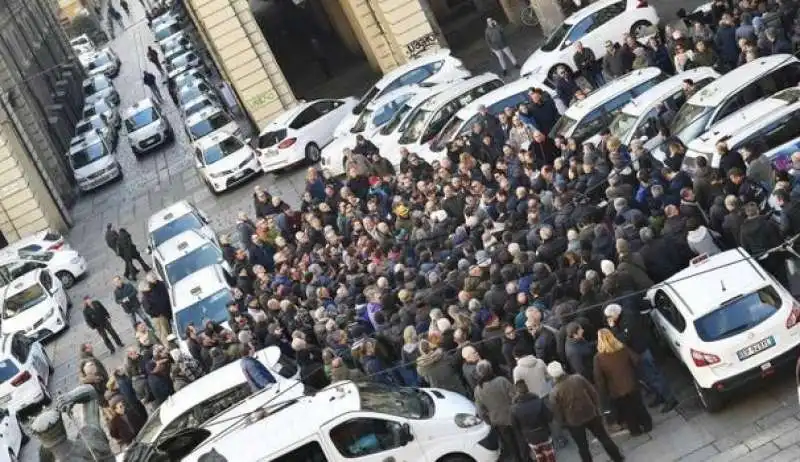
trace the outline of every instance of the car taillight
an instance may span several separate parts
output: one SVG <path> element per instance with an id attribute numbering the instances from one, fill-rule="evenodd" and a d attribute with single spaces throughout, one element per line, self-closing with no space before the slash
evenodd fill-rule
<path id="1" fill-rule="evenodd" d="M 27 371 L 23 371 L 23 372 L 15 376 L 10 382 L 12 386 L 16 387 L 26 382 L 30 379 L 31 379 L 31 374 Z"/>
<path id="2" fill-rule="evenodd" d="M 787 329 L 789 329 L 796 326 L 800 320 L 800 305 L 797 301 L 793 301 L 792 308 L 790 314 L 786 320 L 785 324 Z"/>
<path id="3" fill-rule="evenodd" d="M 721 362 L 721 360 L 718 356 L 711 354 L 706 353 L 692 349 L 689 349 L 693 360 L 696 367 L 702 367 L 712 365 Z"/>
<path id="4" fill-rule="evenodd" d="M 64 241 L 60 241 L 48 247 L 48 250 L 57 250 L 61 249 L 64 245 Z"/>
<path id="5" fill-rule="evenodd" d="M 296 143 L 297 139 L 295 138 L 287 138 L 279 143 L 277 147 L 279 148 L 277 149 L 285 149 L 290 147 Z"/>
<path id="6" fill-rule="evenodd" d="M 637 4 L 637 8 L 644 8 L 649 6 L 647 0 L 639 0 Z"/>

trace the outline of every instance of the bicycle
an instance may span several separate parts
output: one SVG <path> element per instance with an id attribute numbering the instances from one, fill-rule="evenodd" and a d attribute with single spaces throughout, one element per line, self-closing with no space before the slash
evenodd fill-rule
<path id="1" fill-rule="evenodd" d="M 531 27 L 539 25 L 539 21 L 534 9 L 531 5 L 526 5 L 528 6 L 523 7 L 520 13 L 521 22 L 525 25 Z"/>

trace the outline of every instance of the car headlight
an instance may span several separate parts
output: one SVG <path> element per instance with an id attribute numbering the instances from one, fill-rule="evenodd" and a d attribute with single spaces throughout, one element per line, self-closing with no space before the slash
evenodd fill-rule
<path id="1" fill-rule="evenodd" d="M 483 422 L 481 418 L 475 415 L 469 414 L 460 413 L 455 415 L 454 419 L 457 426 L 461 428 L 468 428 L 473 427 L 479 425 Z"/>
<path id="2" fill-rule="evenodd" d="M 209 176 L 213 178 L 220 178 L 229 175 L 233 173 L 233 170 L 224 170 L 224 171 L 213 173 L 209 173 Z"/>

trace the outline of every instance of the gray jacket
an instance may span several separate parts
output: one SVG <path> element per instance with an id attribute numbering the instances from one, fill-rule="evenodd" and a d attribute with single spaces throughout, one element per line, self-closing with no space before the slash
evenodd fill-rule
<path id="1" fill-rule="evenodd" d="M 474 394 L 474 400 L 480 417 L 493 426 L 511 426 L 511 411 L 512 397 L 514 392 L 513 386 L 509 380 L 502 376 L 497 376 L 483 384 L 476 386 Z"/>
<path id="2" fill-rule="evenodd" d="M 485 33 L 485 38 L 488 45 L 490 49 L 495 50 L 501 50 L 507 47 L 508 45 L 502 29 L 498 24 L 494 26 L 487 26 Z"/>

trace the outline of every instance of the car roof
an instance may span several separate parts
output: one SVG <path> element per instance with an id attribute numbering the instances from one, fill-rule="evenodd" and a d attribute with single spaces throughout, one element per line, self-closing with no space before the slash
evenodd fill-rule
<path id="1" fill-rule="evenodd" d="M 175 236 L 160 244 L 156 250 L 163 264 L 168 264 L 210 242 L 210 241 L 195 230 L 187 230 Z"/>
<path id="2" fill-rule="evenodd" d="M 185 200 L 181 200 L 162 209 L 150 216 L 147 226 L 148 232 L 151 232 L 178 218 L 194 211 L 191 205 Z"/>
<path id="3" fill-rule="evenodd" d="M 649 110 L 653 105 L 661 102 L 667 97 L 673 94 L 678 90 L 682 88 L 683 80 L 690 79 L 695 82 L 710 77 L 718 78 L 721 75 L 711 67 L 704 66 L 682 72 L 670 77 L 654 86 L 642 94 L 634 98 L 622 108 L 623 112 L 631 114 L 641 114 Z"/>
<path id="4" fill-rule="evenodd" d="M 648 67 L 639 70 L 635 70 L 621 77 L 610 82 L 596 90 L 588 94 L 583 100 L 577 101 L 570 105 L 564 114 L 575 120 L 580 120 L 589 112 L 622 93 L 657 77 L 662 73 L 660 69 L 656 67 Z"/>
<path id="5" fill-rule="evenodd" d="M 165 22 L 164 22 L 154 29 L 153 32 L 154 34 L 162 30 L 170 27 L 174 25 L 179 25 L 178 21 L 174 18 Z"/>
<path id="6" fill-rule="evenodd" d="M 718 308 L 722 303 L 739 295 L 750 293 L 772 282 L 754 262 L 751 256 L 743 248 L 736 248 L 711 256 L 703 255 L 692 260 L 689 266 L 655 287 L 667 286 L 679 298 L 681 303 L 695 319 L 699 318 Z"/>
<path id="7" fill-rule="evenodd" d="M 239 429 L 221 434 L 218 438 L 208 439 L 192 453 L 198 455 L 210 446 L 220 449 L 229 448 L 221 452 L 230 454 L 235 448 L 256 447 L 250 453 L 268 456 L 285 449 L 317 433 L 324 424 L 344 414 L 361 410 L 360 394 L 358 388 L 352 381 L 341 381 L 322 389 L 312 396 L 304 396 L 284 401 L 277 399 L 266 407 L 267 411 L 271 406 L 276 411 L 263 413 L 264 417 L 259 420 L 243 421 Z M 271 435 L 265 439 L 263 435 Z"/>
<path id="8" fill-rule="evenodd" d="M 443 48 L 432 54 L 422 56 L 405 64 L 395 68 L 387 73 L 373 85 L 382 91 L 387 86 L 401 76 L 413 69 L 438 61 L 445 59 L 451 56 L 451 50 L 447 48 Z"/>
<path id="9" fill-rule="evenodd" d="M 427 99 L 423 104 L 423 109 L 434 109 L 453 100 L 461 94 L 469 90 L 494 80 L 499 80 L 502 84 L 502 80 L 494 73 L 487 72 L 462 81 L 448 83 L 441 92 Z"/>
<path id="10" fill-rule="evenodd" d="M 102 74 L 96 74 L 92 76 L 90 76 L 86 78 L 82 81 L 82 85 L 86 85 L 91 84 L 98 80 L 105 80 L 111 83 L 111 81 L 106 75 L 101 73 Z"/>
<path id="11" fill-rule="evenodd" d="M 800 88 L 792 87 L 776 93 L 769 97 L 755 102 L 735 112 L 716 123 L 700 136 L 689 143 L 687 147 L 689 151 L 712 154 L 718 141 L 728 141 L 729 146 L 735 145 L 741 140 L 745 139 L 755 131 L 790 113 L 800 110 Z"/>
<path id="12" fill-rule="evenodd" d="M 476 113 L 481 105 L 489 106 L 508 97 L 524 92 L 531 88 L 541 88 L 546 90 L 549 94 L 554 95 L 555 91 L 546 84 L 537 79 L 530 77 L 523 77 L 514 81 L 492 91 L 475 100 L 457 112 L 457 116 L 462 120 L 466 120 Z"/>
<path id="13" fill-rule="evenodd" d="M 13 296 L 34 285 L 39 284 L 39 276 L 43 269 L 36 269 L 26 273 L 16 278 L 10 283 L 4 287 L 2 294 L 2 299 L 3 301 Z"/>
<path id="14" fill-rule="evenodd" d="M 75 142 L 70 146 L 69 153 L 71 155 L 78 151 L 85 149 L 90 146 L 102 143 L 102 139 L 96 129 L 94 129 L 79 137 L 74 138 L 80 138 L 80 141 Z"/>
<path id="15" fill-rule="evenodd" d="M 148 98 L 139 101 L 135 103 L 126 109 L 124 116 L 126 118 L 134 116 L 140 112 L 145 109 L 151 108 L 155 106 L 155 104 L 152 99 Z"/>
<path id="16" fill-rule="evenodd" d="M 213 146 L 218 144 L 228 138 L 235 138 L 230 134 L 223 131 L 215 131 L 195 141 L 194 145 L 199 149 L 203 151 Z"/>
<path id="17" fill-rule="evenodd" d="M 206 120 L 218 113 L 222 113 L 225 112 L 220 108 L 216 107 L 208 107 L 202 109 L 186 118 L 185 126 L 190 127 L 200 122 Z"/>
<path id="18" fill-rule="evenodd" d="M 735 68 L 703 88 L 690 98 L 689 103 L 693 105 L 711 107 L 717 107 L 729 96 L 765 74 L 792 62 L 800 62 L 790 54 L 778 54 L 759 58 Z"/>
<path id="19" fill-rule="evenodd" d="M 184 308 L 193 304 L 224 289 L 231 289 L 225 279 L 222 267 L 218 264 L 205 267 L 185 277 L 173 285 L 172 290 L 173 311 L 176 313 Z"/>
<path id="20" fill-rule="evenodd" d="M 297 105 L 296 106 L 285 111 L 280 114 L 268 124 L 268 126 L 260 133 L 262 134 L 269 131 L 273 131 L 279 128 L 285 128 L 304 110 L 316 102 L 328 100 L 329 99 L 317 99 L 319 100 L 314 100 L 302 102 Z"/>
<path id="21" fill-rule="evenodd" d="M 619 0 L 598 0 L 585 6 L 565 19 L 563 23 L 569 24 L 573 24 L 583 19 L 605 7 L 618 2 Z M 626 2 L 626 9 L 627 7 L 627 0 L 622 0 Z"/>

